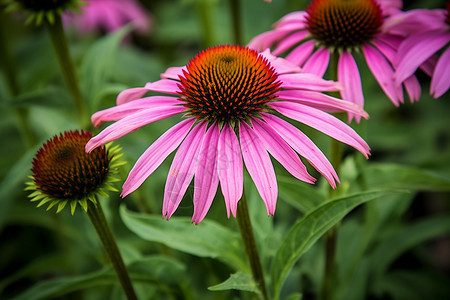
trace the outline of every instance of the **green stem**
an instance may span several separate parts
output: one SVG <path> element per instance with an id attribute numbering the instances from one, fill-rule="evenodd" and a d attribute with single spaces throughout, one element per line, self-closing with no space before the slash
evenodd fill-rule
<path id="1" fill-rule="evenodd" d="M 121 255 L 114 237 L 105 217 L 99 201 L 94 202 L 88 200 L 88 208 L 87 213 L 94 227 L 115 270 L 121 285 L 128 299 L 137 299 L 136 295 Z"/>
<path id="2" fill-rule="evenodd" d="M 258 285 L 264 300 L 270 299 L 269 298 L 264 278 L 263 270 L 261 264 L 258 251 L 256 244 L 249 214 L 248 209 L 246 197 L 244 192 L 242 197 L 238 203 L 237 210 L 237 219 L 242 239 L 246 253 L 247 257 L 249 261 L 252 272 L 253 277 L 255 281 Z"/>
<path id="3" fill-rule="evenodd" d="M 204 41 L 203 41 L 206 47 L 210 47 L 214 45 L 214 35 L 213 31 L 212 12 L 212 6 L 211 2 L 207 1 L 198 1 L 197 6 L 203 31 L 204 31 Z"/>
<path id="4" fill-rule="evenodd" d="M 45 23 L 51 38 L 64 79 L 68 89 L 75 103 L 76 108 L 78 112 L 81 124 L 83 128 L 87 127 L 89 123 L 89 120 L 86 106 L 79 88 L 75 67 L 72 60 L 69 52 L 67 40 L 64 31 L 60 15 L 56 15 L 54 23 L 49 23 L 46 19 Z"/>
<path id="5" fill-rule="evenodd" d="M 241 14 L 241 10 L 240 1 L 238 0 L 230 0 L 231 19 L 231 21 L 233 29 L 233 33 L 234 43 L 237 45 L 242 45 L 242 40 L 243 42 L 242 35 L 242 27 Z"/>
<path id="6" fill-rule="evenodd" d="M 322 289 L 320 297 L 323 300 L 328 300 L 333 299 L 334 274 L 336 273 L 335 266 L 335 258 L 337 242 L 338 228 L 339 224 L 337 224 L 327 232 L 325 236 L 325 256 L 324 275 L 322 285 Z M 343 147 L 342 143 L 334 139 L 331 139 L 330 146 L 330 161 L 338 175 L 340 173 L 341 163 L 342 163 Z M 330 74 L 332 80 L 337 80 L 337 69 L 339 54 L 335 51 L 334 51 L 331 58 L 330 65 Z M 334 189 L 330 187 L 329 190 L 329 200 L 334 198 L 339 194 L 338 188 Z M 344 117 L 343 113 L 336 116 L 342 120 Z M 332 95 L 339 97 L 338 92 Z"/>

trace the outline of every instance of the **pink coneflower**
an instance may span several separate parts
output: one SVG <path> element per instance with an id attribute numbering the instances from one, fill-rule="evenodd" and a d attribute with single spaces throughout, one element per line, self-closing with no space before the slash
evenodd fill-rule
<path id="1" fill-rule="evenodd" d="M 70 12 L 63 15 L 64 23 L 69 26 L 73 26 L 79 31 L 83 33 L 95 32 L 101 30 L 108 32 L 117 30 L 130 23 L 132 23 L 135 29 L 142 32 L 149 31 L 151 24 L 150 17 L 143 7 L 139 3 L 134 0 L 84 0 L 87 4 L 81 8 L 82 12 L 81 14 Z"/>
<path id="2" fill-rule="evenodd" d="M 277 197 L 277 184 L 274 170 L 268 152 L 295 177 L 312 184 L 315 180 L 306 170 L 297 153 L 307 159 L 335 188 L 338 177 L 329 161 L 311 140 L 298 129 L 278 116 L 280 114 L 305 124 L 357 149 L 367 157 L 370 147 L 347 125 L 327 112 L 344 111 L 367 117 L 363 110 L 352 103 L 325 95 L 320 91 L 335 91 L 340 87 L 336 82 L 324 80 L 313 74 L 304 73 L 297 67 L 283 59 L 274 57 L 267 51 L 261 54 L 251 49 L 238 46 L 218 46 L 201 52 L 190 61 L 187 66 L 170 68 L 162 76 L 161 80 L 148 83 L 145 87 L 128 89 L 118 95 L 117 106 L 95 113 L 92 117 L 93 124 L 98 126 L 105 121 L 116 121 L 90 140 L 85 149 L 90 151 L 100 145 L 116 139 L 149 123 L 181 113 L 185 119 L 168 130 L 149 147 L 136 163 L 123 186 L 122 196 L 126 196 L 138 188 L 154 171 L 172 151 L 178 148 L 169 171 L 164 193 L 163 216 L 170 218 L 178 206 L 190 183 L 194 177 L 194 212 L 192 220 L 197 224 L 205 217 L 220 183 L 228 214 L 236 215 L 237 203 L 243 194 L 243 167 L 244 163 L 266 206 L 269 216 L 274 214 Z M 166 95 L 141 97 L 149 91 L 161 93 Z"/>
<path id="3" fill-rule="evenodd" d="M 439 9 L 430 10 L 420 9 L 412 10 L 406 13 L 402 17 L 402 23 L 412 24 L 410 28 L 413 28 L 410 36 L 403 41 L 397 54 L 397 60 L 396 81 L 400 82 L 412 75 L 420 67 L 431 77 L 430 94 L 437 98 L 443 95 L 450 87 L 450 1 L 446 6 L 447 10 Z M 419 14 L 420 19 L 416 18 Z"/>
<path id="4" fill-rule="evenodd" d="M 285 16 L 275 24 L 275 28 L 256 37 L 249 43 L 249 47 L 260 51 L 272 47 L 274 55 L 287 54 L 286 59 L 302 67 L 304 71 L 323 76 L 329 67 L 331 53 L 339 56 L 337 64 L 337 80 L 343 84 L 341 94 L 344 99 L 363 106 L 364 102 L 361 79 L 354 55 L 362 52 L 371 71 L 385 93 L 396 106 L 403 102 L 403 93 L 402 86 L 396 86 L 393 78 L 394 72 L 393 65 L 397 48 L 403 36 L 390 33 L 390 29 L 387 25 L 390 17 L 400 14 L 401 1 L 350 0 L 346 1 L 336 0 L 313 0 L 309 7 L 304 11 L 293 12 Z M 402 81 L 412 102 L 420 98 L 420 84 L 414 76 L 410 76 Z"/>

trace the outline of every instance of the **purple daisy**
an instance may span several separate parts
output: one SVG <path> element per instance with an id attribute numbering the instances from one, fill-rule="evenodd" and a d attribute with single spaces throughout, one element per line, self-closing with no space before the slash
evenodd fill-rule
<path id="1" fill-rule="evenodd" d="M 392 102 L 397 106 L 404 101 L 402 85 L 396 85 L 394 78 L 394 61 L 397 50 L 404 35 L 398 32 L 391 32 L 389 19 L 401 13 L 401 1 L 371 0 L 313 0 L 309 7 L 304 11 L 299 11 L 288 14 L 276 23 L 273 30 L 260 34 L 249 43 L 249 47 L 261 51 L 271 47 L 274 55 L 287 54 L 286 59 L 303 68 L 304 72 L 310 72 L 322 77 L 330 66 L 330 57 L 333 53 L 339 56 L 337 64 L 337 79 L 343 86 L 341 93 L 342 98 L 363 107 L 364 100 L 360 75 L 354 55 L 362 52 L 369 68 L 382 89 Z M 402 80 L 412 102 L 418 100 L 421 92 L 420 85 L 417 79 L 412 75 Z M 349 120 L 354 116 L 349 113 Z M 358 122 L 361 117 L 355 116 Z"/>
<path id="2" fill-rule="evenodd" d="M 69 26 L 74 26 L 79 32 L 86 33 L 102 30 L 109 32 L 117 30 L 130 23 L 132 23 L 135 29 L 142 32 L 148 31 L 151 25 L 151 21 L 149 16 L 145 9 L 140 4 L 134 0 L 83 0 L 86 2 L 86 6 L 81 7 L 82 12 L 81 14 L 71 13 L 64 14 L 63 17 L 64 23 Z"/>
<path id="3" fill-rule="evenodd" d="M 307 73 L 284 59 L 275 57 L 267 51 L 261 54 L 249 48 L 228 45 L 214 47 L 201 52 L 190 61 L 187 66 L 169 68 L 159 81 L 147 83 L 145 87 L 128 89 L 120 93 L 117 99 L 117 106 L 96 113 L 91 117 L 95 127 L 106 121 L 116 121 L 90 140 L 86 146 L 86 152 L 129 133 L 146 124 L 178 114 L 183 114 L 184 120 L 169 129 L 152 144 L 137 161 L 124 184 L 122 193 L 123 197 L 137 189 L 174 150 L 178 148 L 169 171 L 164 192 L 163 216 L 169 219 L 176 210 L 193 178 L 194 182 L 194 211 L 192 221 L 197 224 L 204 218 L 210 207 L 219 184 L 225 200 L 228 215 L 236 216 L 237 204 L 243 194 L 243 168 L 244 164 L 265 204 L 268 215 L 274 215 L 277 197 L 277 185 L 275 173 L 269 154 L 283 165 L 289 173 L 300 180 L 310 183 L 316 181 L 309 173 L 297 154 L 302 156 L 326 178 L 332 187 L 336 186 L 338 176 L 329 161 L 314 143 L 301 131 L 280 117 L 281 115 L 305 124 L 357 149 L 367 157 L 369 153 L 369 146 L 352 128 L 327 112 L 345 112 L 368 118 L 367 114 L 357 105 L 320 93 L 324 91 L 336 91 L 341 87 L 337 82 L 325 80 L 316 75 Z M 149 91 L 166 95 L 143 97 Z"/>
<path id="4" fill-rule="evenodd" d="M 411 34 L 402 43 L 398 50 L 396 64 L 397 62 L 396 79 L 397 83 L 401 82 L 406 78 L 410 77 L 419 67 L 431 77 L 430 94 L 437 99 L 450 89 L 450 2 L 447 2 L 447 10 L 441 9 L 435 9 L 431 10 L 421 9 L 412 10 L 400 16 L 401 20 L 396 20 L 396 24 L 407 24 Z M 407 29 L 399 29 L 404 31 Z"/>

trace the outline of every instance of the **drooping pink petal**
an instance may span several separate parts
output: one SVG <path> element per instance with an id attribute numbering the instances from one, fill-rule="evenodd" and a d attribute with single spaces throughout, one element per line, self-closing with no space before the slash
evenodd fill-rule
<path id="1" fill-rule="evenodd" d="M 101 145 L 119 138 L 145 125 L 177 114 L 183 112 L 186 108 L 179 106 L 164 106 L 166 107 L 161 107 L 142 110 L 126 117 L 105 128 L 102 132 L 90 139 L 86 145 L 86 151 L 89 152 Z"/>
<path id="2" fill-rule="evenodd" d="M 298 29 L 303 29 L 306 25 L 306 17 L 307 13 L 304 11 L 295 11 L 290 13 L 289 13 L 284 16 L 278 21 L 275 23 L 275 27 L 278 28 L 288 25 L 290 25 L 294 24 L 298 26 L 303 26 Z"/>
<path id="3" fill-rule="evenodd" d="M 383 25 L 384 30 L 397 35 L 404 36 L 408 36 L 411 34 L 416 34 L 423 31 L 429 31 L 440 30 L 445 22 L 446 9 L 413 9 L 396 15 L 392 17 L 386 19 Z"/>
<path id="4" fill-rule="evenodd" d="M 258 51 L 262 51 L 267 49 L 274 45 L 277 41 L 281 39 L 291 32 L 291 29 L 287 28 L 289 29 L 281 30 L 274 30 L 266 32 L 263 33 L 255 37 L 248 43 L 247 47 L 254 49 Z"/>
<path id="5" fill-rule="evenodd" d="M 149 91 L 150 91 L 147 87 L 144 87 L 140 88 L 132 88 L 125 90 L 120 93 L 119 94 L 116 100 L 116 104 L 119 105 L 135 100 L 140 99 L 143 95 Z"/>
<path id="6" fill-rule="evenodd" d="M 302 69 L 298 66 L 282 58 L 275 56 L 271 53 L 269 49 L 266 49 L 266 50 L 260 53 L 260 54 L 270 62 L 271 66 L 275 68 L 278 75 L 288 73 L 297 73 L 302 72 Z"/>
<path id="7" fill-rule="evenodd" d="M 396 106 L 403 102 L 403 96 L 402 86 L 400 85 L 397 87 L 394 81 L 394 72 L 391 66 L 388 61 L 385 59 L 379 51 L 368 45 L 363 45 L 363 51 L 369 68 L 377 81 L 384 92 L 389 98 Z"/>
<path id="8" fill-rule="evenodd" d="M 310 56 L 314 49 L 314 41 L 311 40 L 304 43 L 300 45 L 294 49 L 286 56 L 286 60 L 287 60 L 298 66 L 302 66 L 303 64 L 306 60 Z"/>
<path id="9" fill-rule="evenodd" d="M 290 118 L 303 123 L 324 133 L 340 141 L 353 147 L 361 152 L 367 159 L 369 152 L 369 147 L 365 141 L 349 126 L 337 118 L 320 110 L 300 104 L 291 102 L 271 102 L 270 106 L 282 114 Z"/>
<path id="10" fill-rule="evenodd" d="M 184 67 L 170 67 L 163 73 L 159 76 L 163 79 L 168 79 L 179 80 L 179 75 L 183 75 L 183 70 L 186 70 L 186 66 L 182 66 Z"/>
<path id="11" fill-rule="evenodd" d="M 241 152 L 239 142 L 235 133 L 229 124 L 224 124 L 224 125 L 219 138 L 218 149 L 218 174 L 222 192 L 226 206 L 227 212 L 227 216 L 230 217 L 230 210 L 235 218 L 236 217 L 237 203 L 241 199 L 243 192 L 243 165 Z"/>
<path id="12" fill-rule="evenodd" d="M 130 172 L 123 186 L 121 196 L 124 197 L 137 189 L 159 166 L 166 158 L 169 155 L 177 148 L 188 133 L 196 119 L 187 119 L 175 125 L 158 138 L 140 157 Z"/>
<path id="13" fill-rule="evenodd" d="M 325 80 L 318 76 L 313 74 L 303 73 L 295 73 L 293 74 L 280 74 L 279 78 L 282 83 L 281 88 L 288 89 L 310 90 L 315 91 L 337 91 L 341 89 L 342 85 L 337 82 L 329 80 Z"/>
<path id="14" fill-rule="evenodd" d="M 341 94 L 344 100 L 350 101 L 363 108 L 364 103 L 364 99 L 360 75 L 357 65 L 352 55 L 348 51 L 344 50 L 341 54 L 339 58 L 338 65 L 338 81 L 342 83 L 343 87 Z M 352 113 L 348 113 L 349 121 L 355 116 L 356 121 L 360 122 L 361 117 Z"/>
<path id="15" fill-rule="evenodd" d="M 333 188 L 336 188 L 336 181 L 339 182 L 339 179 L 332 165 L 320 150 L 305 134 L 294 126 L 283 120 L 273 115 L 265 113 L 261 113 L 264 120 L 298 153 L 302 156 L 319 172 L 324 176 Z"/>
<path id="16" fill-rule="evenodd" d="M 170 79 L 162 79 L 157 81 L 148 83 L 146 84 L 146 88 L 147 88 L 151 91 L 169 94 L 172 94 L 177 95 L 180 90 L 178 86 L 180 84 L 179 81 L 177 81 Z"/>
<path id="17" fill-rule="evenodd" d="M 426 32 L 421 34 L 413 35 L 407 39 L 406 43 L 411 44 L 411 47 L 403 51 L 403 47 L 399 53 L 398 64 L 396 70 L 396 82 L 399 84 L 414 73 L 417 69 L 423 63 L 436 52 L 444 46 L 450 41 L 450 33 L 432 32 Z"/>
<path id="18" fill-rule="evenodd" d="M 182 104 L 178 99 L 173 97 L 167 96 L 153 96 L 151 97 L 141 98 L 136 100 L 119 105 L 94 113 L 91 118 L 92 123 L 96 127 L 100 126 L 103 122 L 112 121 L 116 121 L 135 113 L 141 110 L 153 108 L 173 106 L 173 105 Z"/>
<path id="19" fill-rule="evenodd" d="M 164 192 L 163 209 L 162 213 L 164 218 L 169 219 L 178 207 L 196 171 L 198 164 L 198 157 L 205 134 L 205 130 L 207 126 L 207 122 L 201 122 L 192 128 L 191 132 L 186 137 L 180 146 L 176 153 L 169 171 Z"/>
<path id="20" fill-rule="evenodd" d="M 408 94 L 409 98 L 411 102 L 412 103 L 419 100 L 421 95 L 421 88 L 420 83 L 416 77 L 417 76 L 412 75 L 403 82 L 404 85 Z"/>
<path id="21" fill-rule="evenodd" d="M 197 171 L 196 171 L 194 179 L 194 193 L 193 197 L 194 209 L 192 220 L 196 225 L 204 219 L 212 203 L 218 187 L 219 179 L 217 170 L 218 156 L 218 144 L 220 132 L 219 126 L 217 124 L 213 124 L 207 131 L 199 154 Z"/>
<path id="22" fill-rule="evenodd" d="M 321 48 L 312 54 L 303 66 L 303 71 L 306 73 L 311 73 L 321 77 L 324 75 L 327 69 L 329 64 L 330 54 L 329 50 L 326 48 Z"/>
<path id="23" fill-rule="evenodd" d="M 448 91 L 450 87 L 450 46 L 442 53 L 436 65 L 433 76 L 431 81 L 430 92 L 434 98 L 438 98 Z"/>
<path id="24" fill-rule="evenodd" d="M 369 117 L 362 107 L 353 103 L 349 101 L 343 100 L 324 94 L 312 91 L 290 90 L 282 90 L 277 93 L 277 99 L 291 101 L 303 104 L 317 108 L 324 111 L 333 113 L 338 112 L 343 112 L 355 114 L 359 116 L 363 117 L 367 119 Z"/>
<path id="25" fill-rule="evenodd" d="M 285 167 L 285 169 L 295 177 L 300 180 L 310 183 L 314 183 L 315 179 L 308 173 L 306 167 L 301 161 L 296 152 L 279 136 L 275 130 L 264 122 L 256 118 L 254 118 L 252 122 L 254 131 L 257 135 L 262 141 L 265 147 L 270 154 Z"/>
<path id="26" fill-rule="evenodd" d="M 295 45 L 301 42 L 309 33 L 306 31 L 298 31 L 300 32 L 295 32 L 285 38 L 277 44 L 276 48 L 272 51 L 273 55 L 277 56 L 288 50 Z"/>
<path id="27" fill-rule="evenodd" d="M 250 176 L 253 180 L 258 191 L 265 204 L 268 215 L 273 215 L 275 211 L 278 190 L 275 173 L 274 169 L 269 156 L 262 143 L 251 127 L 244 122 L 239 123 L 240 142 L 243 159 Z"/>

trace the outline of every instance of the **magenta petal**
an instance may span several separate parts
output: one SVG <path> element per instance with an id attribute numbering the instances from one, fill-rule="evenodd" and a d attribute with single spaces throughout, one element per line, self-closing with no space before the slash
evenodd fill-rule
<path id="1" fill-rule="evenodd" d="M 206 133 L 198 158 L 198 165 L 194 180 L 194 193 L 193 197 L 194 209 L 192 220 L 196 225 L 204 219 L 212 203 L 218 187 L 219 179 L 217 170 L 218 156 L 218 144 L 220 132 L 218 124 L 213 124 Z"/>
<path id="2" fill-rule="evenodd" d="M 146 87 L 142 87 L 144 88 L 132 88 L 125 90 L 120 93 L 119 94 L 116 100 L 116 104 L 118 105 L 126 103 L 140 98 L 146 93 L 151 90 Z"/>
<path id="3" fill-rule="evenodd" d="M 234 217 L 236 217 L 237 203 L 241 199 L 243 192 L 243 165 L 241 152 L 239 142 L 235 133 L 231 126 L 225 123 L 220 136 L 218 146 L 218 173 L 222 192 L 226 206 L 228 218 L 230 215 L 230 210 Z"/>
<path id="4" fill-rule="evenodd" d="M 186 66 L 182 66 L 184 67 L 170 67 L 163 73 L 162 73 L 160 77 L 163 79 L 168 79 L 179 80 L 179 76 L 182 75 L 183 75 L 183 70 L 186 70 Z"/>
<path id="5" fill-rule="evenodd" d="M 403 82 L 411 102 L 414 103 L 412 102 L 418 101 L 421 95 L 421 88 L 420 83 L 416 77 L 417 76 L 412 75 Z"/>
<path id="6" fill-rule="evenodd" d="M 281 88 L 286 89 L 312 90 L 317 91 L 337 91 L 342 88 L 341 84 L 337 82 L 329 80 L 325 80 L 318 76 L 313 74 L 303 73 L 296 73 L 292 74 L 283 74 L 279 75 L 279 78 L 282 83 Z"/>
<path id="7" fill-rule="evenodd" d="M 282 114 L 290 118 L 303 123 L 324 133 L 336 139 L 353 147 L 358 150 L 367 157 L 369 153 L 369 147 L 365 141 L 349 126 L 337 118 L 327 113 L 311 107 L 296 103 L 288 102 L 272 102 L 270 106 Z"/>
<path id="8" fill-rule="evenodd" d="M 337 187 L 335 181 L 339 181 L 338 177 L 332 165 L 320 150 L 305 134 L 294 126 L 279 118 L 270 114 L 265 113 L 261 113 L 264 119 L 295 151 L 308 160 L 311 165 L 324 176 L 333 188 Z"/>
<path id="9" fill-rule="evenodd" d="M 438 98 L 444 94 L 445 92 L 449 90 L 450 86 L 450 48 L 447 48 L 441 55 L 436 65 L 433 76 L 431 81 L 430 92 L 434 98 Z"/>
<path id="10" fill-rule="evenodd" d="M 306 73 L 311 73 L 316 75 L 322 77 L 325 73 L 329 64 L 330 54 L 329 50 L 326 48 L 321 48 L 312 54 L 303 66 L 303 71 Z"/>
<path id="11" fill-rule="evenodd" d="M 399 52 L 399 60 L 396 71 L 396 79 L 397 85 L 413 74 L 422 63 L 423 63 L 436 52 L 444 46 L 450 41 L 450 33 L 430 32 L 414 35 L 413 35 L 404 42 L 412 45 L 404 51 Z"/>
<path id="12" fill-rule="evenodd" d="M 285 59 L 275 56 L 271 54 L 269 48 L 259 54 L 261 55 L 267 59 L 274 68 L 275 68 L 278 75 L 288 73 L 297 73 L 302 72 L 302 71 L 300 67 L 290 62 Z"/>
<path id="13" fill-rule="evenodd" d="M 162 79 L 157 81 L 149 83 L 146 84 L 146 88 L 151 91 L 164 93 L 177 95 L 180 90 L 178 86 L 181 82 L 170 79 Z"/>
<path id="14" fill-rule="evenodd" d="M 295 32 L 288 36 L 284 38 L 277 44 L 276 48 L 272 51 L 275 56 L 279 55 L 284 52 L 288 50 L 295 45 L 301 42 L 310 33 L 306 31 L 298 31 L 300 32 Z"/>
<path id="15" fill-rule="evenodd" d="M 145 125 L 177 114 L 183 112 L 186 108 L 179 106 L 173 106 L 171 107 L 161 107 L 142 110 L 126 117 L 105 128 L 102 132 L 90 139 L 86 145 L 86 151 L 89 152 L 101 145 L 121 137 Z"/>
<path id="16" fill-rule="evenodd" d="M 122 197 L 126 196 L 138 188 L 159 166 L 165 159 L 171 153 L 176 149 L 188 133 L 196 119 L 188 119 L 179 123 L 168 130 L 155 141 L 140 157 L 129 174 L 128 177 L 123 185 Z"/>
<path id="17" fill-rule="evenodd" d="M 288 172 L 298 179 L 310 183 L 315 183 L 315 178 L 308 174 L 307 170 L 305 166 L 301 161 L 297 154 L 278 134 L 275 130 L 264 122 L 256 118 L 254 118 L 252 122 L 255 133 L 259 136 L 268 152 L 278 161 L 283 165 Z"/>
<path id="18" fill-rule="evenodd" d="M 258 51 L 262 51 L 267 49 L 274 45 L 277 41 L 281 39 L 292 31 L 290 30 L 292 29 L 280 30 L 275 29 L 267 32 L 265 32 L 255 37 L 251 40 L 247 46 L 248 47 L 254 49 Z"/>
<path id="19" fill-rule="evenodd" d="M 391 66 L 388 61 L 385 59 L 379 51 L 368 45 L 364 45 L 363 48 L 364 54 L 368 65 L 375 78 L 384 92 L 390 99 L 394 104 L 398 106 L 403 101 L 402 94 L 402 87 L 400 84 L 397 88 L 394 82 L 394 72 Z"/>
<path id="20" fill-rule="evenodd" d="M 314 41 L 307 41 L 294 49 L 286 56 L 286 60 L 287 60 L 298 66 L 302 66 L 303 64 L 310 56 L 314 49 Z"/>
<path id="21" fill-rule="evenodd" d="M 343 112 L 355 114 L 363 117 L 367 119 L 369 117 L 367 113 L 363 110 L 361 106 L 355 104 L 349 101 L 343 100 L 324 94 L 312 91 L 290 90 L 282 90 L 277 93 L 279 100 L 285 100 L 303 104 L 320 109 L 321 110 L 334 113 L 337 112 Z"/>
<path id="22" fill-rule="evenodd" d="M 266 206 L 268 215 L 273 215 L 275 211 L 278 190 L 275 173 L 271 160 L 260 139 L 250 126 L 243 122 L 241 122 L 239 128 L 241 149 L 244 162 L 249 173 L 255 184 L 258 191 Z"/>
<path id="23" fill-rule="evenodd" d="M 196 171 L 198 164 L 198 157 L 205 134 L 205 130 L 207 126 L 207 122 L 202 122 L 195 126 L 183 141 L 176 153 L 169 171 L 165 187 L 164 194 L 163 209 L 162 213 L 164 217 L 170 218 L 177 208 L 183 197 Z"/>
<path id="24" fill-rule="evenodd" d="M 153 108 L 173 106 L 173 105 L 182 104 L 177 98 L 169 96 L 153 96 L 139 99 L 119 105 L 94 113 L 91 118 L 93 124 L 96 127 L 100 126 L 103 122 L 112 121 L 116 121 L 135 113 L 141 110 Z"/>
<path id="25" fill-rule="evenodd" d="M 304 11 L 294 11 L 283 16 L 280 20 L 275 23 L 275 27 L 277 28 L 282 27 L 286 25 L 290 25 L 294 24 L 298 26 L 305 26 L 306 24 L 306 17 L 307 13 Z"/>
<path id="26" fill-rule="evenodd" d="M 339 58 L 338 67 L 338 81 L 342 82 L 343 88 L 341 94 L 344 100 L 350 101 L 362 107 L 364 104 L 364 100 L 361 81 L 360 74 L 356 63 L 352 55 L 348 51 L 343 51 Z M 354 117 L 358 123 L 361 120 L 360 116 L 349 113 L 349 121 Z"/>

